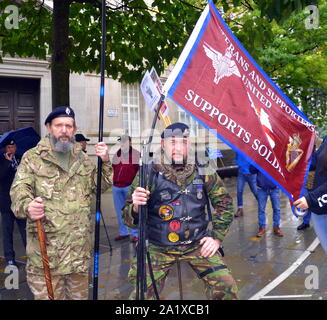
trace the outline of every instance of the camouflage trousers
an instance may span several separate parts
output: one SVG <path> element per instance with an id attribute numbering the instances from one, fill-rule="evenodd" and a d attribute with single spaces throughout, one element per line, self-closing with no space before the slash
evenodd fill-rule
<path id="1" fill-rule="evenodd" d="M 148 250 L 150 254 L 151 262 L 156 286 L 159 293 L 162 291 L 165 282 L 170 270 L 177 261 L 177 259 L 181 262 L 187 262 L 195 272 L 200 279 L 204 282 L 205 288 L 205 292 L 208 298 L 212 300 L 237 300 L 237 285 L 225 263 L 221 255 L 217 252 L 212 258 L 205 258 L 200 255 L 201 246 L 197 245 L 180 247 L 175 248 L 169 247 L 161 247 L 150 244 Z M 136 283 L 137 266 L 135 257 L 132 263 L 128 274 L 129 280 L 135 287 Z M 146 295 L 147 299 L 155 299 L 151 278 L 149 274 L 148 263 L 147 266 L 147 280 L 147 290 Z M 129 298 L 131 299 L 135 299 L 136 290 L 134 289 Z"/>
<path id="2" fill-rule="evenodd" d="M 54 300 L 88 300 L 89 278 L 88 273 L 74 273 L 76 274 L 60 275 L 52 275 L 52 285 L 54 293 Z M 32 292 L 35 300 L 49 300 L 44 276 L 35 274 L 27 273 L 27 281 L 28 285 Z"/>

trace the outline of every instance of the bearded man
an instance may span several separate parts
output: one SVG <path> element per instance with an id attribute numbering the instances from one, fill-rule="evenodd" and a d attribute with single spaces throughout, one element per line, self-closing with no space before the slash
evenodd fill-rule
<path id="1" fill-rule="evenodd" d="M 11 189 L 12 209 L 17 218 L 27 218 L 27 250 L 28 259 L 26 268 L 28 284 L 36 300 L 48 299 L 41 254 L 37 233 L 36 220 L 41 219 L 46 236 L 47 244 L 47 249 L 54 293 L 54 299 L 67 300 L 83 300 L 88 298 L 88 274 L 91 257 L 92 242 L 91 237 L 91 203 L 92 197 L 96 190 L 96 167 L 87 154 L 83 152 L 80 143 L 75 143 L 74 135 L 76 131 L 75 114 L 72 108 L 66 106 L 56 108 L 46 117 L 45 124 L 48 135 L 41 140 L 36 147 L 26 152 L 23 157 Z M 112 183 L 111 176 L 112 168 L 109 161 L 108 146 L 103 142 L 99 142 L 95 147 L 96 155 L 102 159 L 102 191 L 107 190 Z"/>
<path id="2" fill-rule="evenodd" d="M 165 281 L 173 265 L 178 261 L 187 262 L 205 284 L 205 291 L 208 299 L 221 300 L 237 299 L 237 288 L 236 283 L 222 256 L 221 244 L 228 231 L 233 219 L 232 199 L 218 175 L 215 171 L 208 170 L 207 173 L 200 169 L 199 164 L 190 162 L 191 145 L 189 128 L 186 124 L 177 122 L 168 126 L 161 134 L 161 151 L 158 159 L 149 170 L 149 176 L 146 189 L 139 187 L 138 176 L 134 179 L 123 210 L 123 218 L 126 225 L 132 228 L 138 228 L 138 210 L 140 205 L 146 205 L 148 213 L 146 225 L 146 232 L 149 243 L 148 250 L 152 266 L 154 280 L 159 292 L 163 289 Z M 147 299 L 154 299 L 154 288 L 147 264 Z M 136 282 L 137 268 L 136 259 L 133 260 L 129 273 L 129 280 L 135 286 Z M 135 289 L 131 295 L 132 300 L 135 296 Z M 210 205 L 214 209 L 211 214 Z M 212 225 L 209 229 L 209 219 Z"/>

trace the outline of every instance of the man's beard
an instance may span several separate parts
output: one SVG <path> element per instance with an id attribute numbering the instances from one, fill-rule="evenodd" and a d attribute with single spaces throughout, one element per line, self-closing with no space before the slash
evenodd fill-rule
<path id="1" fill-rule="evenodd" d="M 54 135 L 50 134 L 50 140 L 53 147 L 56 152 L 64 153 L 68 153 L 69 152 L 73 149 L 75 141 L 75 139 L 74 135 L 70 138 L 67 136 L 63 135 L 57 138 Z M 67 141 L 60 141 L 59 139 L 63 137 L 67 137 L 70 139 Z"/>

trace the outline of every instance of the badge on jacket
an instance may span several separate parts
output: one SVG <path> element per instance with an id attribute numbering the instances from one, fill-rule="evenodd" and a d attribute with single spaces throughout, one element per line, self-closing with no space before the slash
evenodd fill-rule
<path id="1" fill-rule="evenodd" d="M 172 219 L 173 215 L 174 215 L 174 211 L 172 207 L 168 205 L 164 205 L 159 208 L 159 215 L 164 221 L 168 221 L 168 220 Z"/>

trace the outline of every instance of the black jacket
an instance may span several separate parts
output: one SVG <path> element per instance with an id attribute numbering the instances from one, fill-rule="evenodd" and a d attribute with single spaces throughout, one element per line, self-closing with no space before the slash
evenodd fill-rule
<path id="1" fill-rule="evenodd" d="M 17 169 L 17 168 L 13 167 L 12 162 L 6 159 L 4 155 L 5 154 L 0 154 L 0 211 L 2 212 L 9 211 L 10 209 L 11 203 L 10 194 L 10 189 L 16 173 Z M 21 160 L 20 156 L 15 155 L 16 160 L 18 164 L 19 164 Z"/>
<path id="2" fill-rule="evenodd" d="M 327 159 L 327 141 L 326 136 L 319 149 L 315 154 L 312 162 L 316 164 L 315 172 L 315 176 L 313 184 L 313 189 L 306 194 L 305 197 L 309 205 L 309 209 L 313 212 L 317 214 L 327 214 L 327 163 L 325 163 Z"/>

